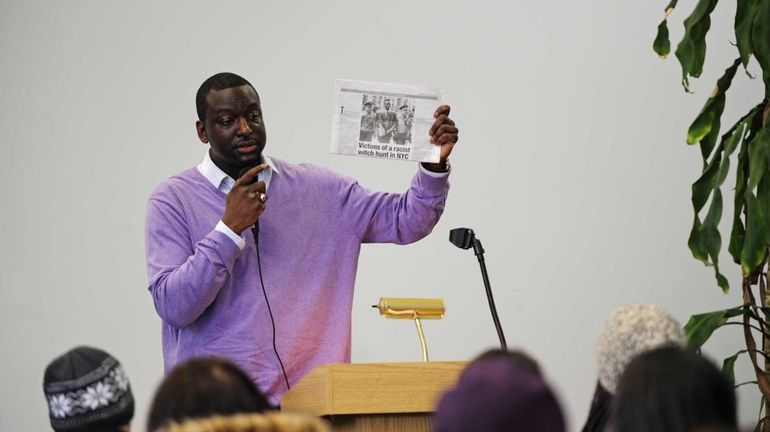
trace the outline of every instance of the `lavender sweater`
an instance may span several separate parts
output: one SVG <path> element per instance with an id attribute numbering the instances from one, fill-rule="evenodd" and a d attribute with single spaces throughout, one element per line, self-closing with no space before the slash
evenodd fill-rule
<path id="1" fill-rule="evenodd" d="M 292 385 L 317 365 L 350 361 L 352 297 L 361 243 L 376 242 L 411 243 L 428 235 L 442 213 L 449 186 L 447 178 L 434 178 L 420 171 L 414 176 L 409 190 L 403 194 L 371 192 L 352 179 L 309 164 L 294 165 L 273 158 L 278 170 L 271 179 L 267 209 L 260 219 L 259 246 L 262 272 L 276 327 L 276 344 Z M 149 289 L 162 322 L 162 340 L 165 371 L 190 357 L 212 355 L 225 356 L 236 362 L 276 404 L 287 389 L 272 344 L 272 329 L 258 274 L 256 250 L 251 230 L 243 231 L 247 246 L 242 250 L 226 235 L 213 229 L 224 213 L 226 195 L 217 189 L 195 169 L 191 168 L 161 183 L 149 199 L 146 222 L 146 249 L 149 278 Z"/>

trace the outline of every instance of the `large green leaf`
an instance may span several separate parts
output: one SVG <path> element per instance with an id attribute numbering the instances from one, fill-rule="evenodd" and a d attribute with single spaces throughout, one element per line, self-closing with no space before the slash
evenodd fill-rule
<path id="1" fill-rule="evenodd" d="M 724 149 L 723 162 L 728 154 L 733 152 L 735 147 L 740 146 L 736 164 L 736 180 L 734 192 L 734 200 L 733 221 L 728 249 L 736 264 L 740 264 L 744 244 L 745 228 L 741 218 L 745 206 L 744 195 L 747 186 L 748 148 L 749 132 L 755 121 L 756 116 L 764 108 L 761 102 L 745 115 L 727 132 L 723 136 L 721 145 Z M 719 170 L 725 170 L 724 161 Z M 719 173 L 721 179 L 723 173 Z"/>
<path id="2" fill-rule="evenodd" d="M 723 142 L 719 147 L 724 149 L 724 153 L 723 153 L 716 182 L 717 186 L 721 186 L 724 182 L 729 174 L 730 165 L 730 156 L 735 148 L 730 149 L 725 147 L 727 145 L 732 145 L 731 140 L 726 140 L 725 141 L 723 137 Z M 736 145 L 739 140 L 736 140 Z"/>
<path id="3" fill-rule="evenodd" d="M 678 45 L 675 53 L 682 67 L 682 83 L 686 91 L 689 91 L 689 83 L 688 76 L 699 77 L 702 71 L 703 64 L 705 59 L 706 47 L 705 37 L 710 27 L 710 14 L 713 10 L 718 0 L 699 0 L 694 10 L 684 21 L 685 32 L 683 38 Z"/>
<path id="4" fill-rule="evenodd" d="M 763 177 L 766 173 L 768 165 L 768 158 L 770 155 L 770 139 L 768 139 L 768 128 L 763 128 L 753 138 L 749 143 L 749 158 L 750 164 L 748 188 L 752 192 L 759 184 Z"/>
<path id="5" fill-rule="evenodd" d="M 717 82 L 716 87 L 699 114 L 693 122 L 688 130 L 687 137 L 687 144 L 694 144 L 700 142 L 701 146 L 701 152 L 704 164 L 711 153 L 715 145 L 719 135 L 720 123 L 720 119 L 725 107 L 725 93 L 730 87 L 740 62 L 740 57 L 734 61 L 732 65 L 726 69 L 723 75 Z"/>
<path id="6" fill-rule="evenodd" d="M 746 350 L 742 350 L 729 357 L 725 358 L 723 362 L 722 371 L 723 374 L 733 386 L 735 383 L 734 365 L 739 355 L 747 351 Z"/>
<path id="7" fill-rule="evenodd" d="M 711 312 L 699 314 L 691 316 L 684 328 L 688 348 L 699 349 L 708 339 L 715 330 L 725 324 L 729 318 L 741 315 L 745 307 L 740 306 L 733 308 Z"/>
<path id="8" fill-rule="evenodd" d="M 757 188 L 757 202 L 761 208 L 764 219 L 764 227 L 770 227 L 770 175 L 765 175 Z M 766 236 L 765 239 L 765 245 L 769 244 L 770 229 L 766 229 L 765 232 Z"/>
<path id="9" fill-rule="evenodd" d="M 730 164 L 729 157 L 734 151 L 740 138 L 729 139 L 731 135 L 725 134 L 710 160 L 705 166 L 702 175 L 692 186 L 692 201 L 694 213 L 693 224 L 688 241 L 688 245 L 694 257 L 708 265 L 713 265 L 718 286 L 726 293 L 729 289 L 729 282 L 720 272 L 718 263 L 722 240 L 718 227 L 722 214 L 722 198 L 720 188 L 727 176 Z M 719 118 L 724 108 L 725 92 L 730 86 L 740 62 L 737 58 L 719 80 L 714 93 L 692 125 L 688 134 L 688 142 L 692 138 L 701 140 L 701 150 L 704 163 L 715 145 L 720 126 Z M 711 196 L 711 204 L 706 217 L 701 224 L 699 214 Z M 727 151 L 722 151 L 727 144 Z"/>
<path id="10" fill-rule="evenodd" d="M 706 226 L 716 228 L 716 224 L 721 220 L 723 205 L 722 195 L 720 189 L 716 188 L 714 192 L 709 210 L 703 224 L 705 230 Z M 710 254 L 712 251 L 710 249 Z"/>
<path id="11" fill-rule="evenodd" d="M 670 48 L 669 31 L 667 25 L 667 19 L 663 19 L 659 25 L 658 28 L 656 37 L 653 43 L 653 49 L 660 57 L 665 59 L 670 52 Z"/>
<path id="12" fill-rule="evenodd" d="M 702 224 L 697 214 L 694 217 L 693 225 L 688 240 L 688 246 L 694 258 L 708 265 L 708 251 L 702 231 Z"/>
<path id="13" fill-rule="evenodd" d="M 694 214 L 693 224 L 688 241 L 688 245 L 693 255 L 693 257 L 707 265 L 712 264 L 709 260 L 710 251 L 713 247 L 715 243 L 713 239 L 714 234 L 713 229 L 707 231 L 700 219 L 699 214 L 702 209 L 708 200 L 709 196 L 718 191 L 718 178 L 720 171 L 720 161 L 721 147 L 710 162 L 701 176 L 692 186 L 692 199 Z M 709 220 L 713 227 L 714 213 L 710 207 L 708 214 L 712 216 Z M 721 218 L 721 198 L 720 196 L 719 210 L 719 214 Z M 712 198 L 712 207 L 715 202 Z M 717 231 L 716 236 L 720 235 Z"/>
<path id="14" fill-rule="evenodd" d="M 734 217 L 731 231 L 730 240 L 728 247 L 729 252 L 733 258 L 733 261 L 737 264 L 741 264 L 741 256 L 744 245 L 745 237 L 745 228 L 740 217 L 741 212 L 743 208 L 743 202 L 736 192 Z"/>
<path id="15" fill-rule="evenodd" d="M 762 206 L 757 198 L 750 190 L 746 190 L 744 194 L 746 205 L 746 229 L 744 243 L 741 258 L 741 265 L 744 277 L 746 277 L 753 273 L 764 261 L 766 257 L 766 245 L 767 231 L 768 227 L 764 224 L 765 218 L 762 210 Z"/>
<path id="16" fill-rule="evenodd" d="M 770 1 L 766 0 L 761 0 L 757 6 L 757 10 L 754 16 L 751 31 L 751 45 L 754 55 L 763 71 L 763 78 L 765 85 L 765 98 L 770 100 Z"/>
<path id="17" fill-rule="evenodd" d="M 721 219 L 723 204 L 721 190 L 717 187 L 714 191 L 710 207 L 702 226 L 702 240 L 713 265 L 718 286 L 726 293 L 729 289 L 729 285 L 727 279 L 719 272 L 719 253 L 721 249 L 721 236 L 718 229 L 718 224 Z"/>
<path id="18" fill-rule="evenodd" d="M 756 111 L 756 107 L 746 116 L 740 120 L 723 136 L 722 141 L 723 139 L 724 158 L 729 157 L 736 149 L 746 135 L 750 125 L 750 122 L 753 121 L 753 115 Z"/>
<path id="19" fill-rule="evenodd" d="M 734 29 L 735 27 L 736 42 L 744 69 L 748 64 L 749 60 L 752 53 L 751 32 L 754 17 L 757 11 L 757 0 L 737 0 L 737 4 Z"/>
<path id="20" fill-rule="evenodd" d="M 743 198 L 747 185 L 745 171 L 744 167 L 747 166 L 748 148 L 746 140 L 746 133 L 759 108 L 754 108 L 727 133 L 723 137 L 724 142 L 723 146 L 725 155 L 729 154 L 729 150 L 740 142 L 740 150 L 737 158 L 736 167 L 736 185 L 734 191 L 734 198 L 733 221 L 728 249 L 736 264 L 741 264 L 741 256 L 744 244 L 745 234 L 745 228 L 741 218 L 744 207 L 744 202 Z"/>
<path id="21" fill-rule="evenodd" d="M 727 279 L 720 271 L 718 265 L 714 265 L 715 271 L 715 276 L 717 283 L 717 284 L 722 290 L 725 293 L 729 292 L 729 283 Z"/>
<path id="22" fill-rule="evenodd" d="M 700 178 L 692 185 L 692 197 L 693 209 L 697 215 L 705 205 L 709 196 L 718 185 L 721 161 L 719 157 L 714 157 L 710 163 L 706 167 Z M 718 150 L 716 156 L 721 156 L 721 150 Z"/>
<path id="23" fill-rule="evenodd" d="M 722 111 L 724 108 L 724 94 L 718 92 L 715 96 L 708 99 L 702 110 L 690 126 L 688 130 L 687 139 L 687 143 L 692 145 L 697 143 L 704 139 L 711 131 L 713 126 L 714 120 L 717 116 L 717 111 Z"/>

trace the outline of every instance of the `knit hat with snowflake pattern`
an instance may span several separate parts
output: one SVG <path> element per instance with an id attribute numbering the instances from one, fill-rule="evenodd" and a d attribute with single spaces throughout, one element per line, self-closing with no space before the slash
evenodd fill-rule
<path id="1" fill-rule="evenodd" d="M 134 402 L 128 379 L 120 363 L 109 354 L 99 349 L 81 346 L 73 349 L 52 361 L 45 370 L 43 388 L 48 405 L 51 425 L 55 431 L 86 431 L 113 426 L 118 427 L 130 423 L 134 413 Z"/>
<path id="2" fill-rule="evenodd" d="M 673 345 L 684 346 L 685 342 L 684 334 L 681 324 L 661 307 L 657 305 L 629 304 L 618 308 L 613 311 L 600 333 L 597 346 L 598 374 L 600 384 L 611 394 L 615 394 L 618 381 L 625 368 L 634 357 L 647 351 L 666 345 Z"/>

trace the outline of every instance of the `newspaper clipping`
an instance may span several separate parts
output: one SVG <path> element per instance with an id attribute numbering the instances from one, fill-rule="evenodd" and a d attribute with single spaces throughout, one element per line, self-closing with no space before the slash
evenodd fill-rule
<path id="1" fill-rule="evenodd" d="M 331 152 L 341 154 L 387 159 L 404 160 L 435 163 L 439 161 L 439 147 L 430 143 L 429 130 L 434 121 L 433 114 L 437 106 L 441 105 L 441 90 L 435 87 L 345 80 L 337 80 L 335 87 L 335 99 L 333 116 Z"/>

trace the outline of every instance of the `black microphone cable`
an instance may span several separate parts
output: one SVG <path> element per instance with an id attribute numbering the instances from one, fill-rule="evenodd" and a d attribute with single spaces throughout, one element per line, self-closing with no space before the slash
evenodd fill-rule
<path id="1" fill-rule="evenodd" d="M 262 273 L 259 248 L 259 221 L 256 221 L 252 231 L 254 237 L 254 241 L 256 249 L 257 258 L 258 272 L 263 294 L 265 299 L 271 322 L 272 328 L 272 344 L 274 352 L 280 364 L 283 376 L 287 385 L 287 389 L 291 389 L 285 368 L 276 346 L 276 330 L 275 323 L 268 297 L 266 291 Z"/>
<path id="2" fill-rule="evenodd" d="M 270 317 L 272 330 L 272 344 L 274 352 L 280 364 L 283 376 L 288 389 L 291 389 L 285 368 L 276 346 L 276 327 L 274 318 L 266 291 L 261 268 L 261 264 L 259 248 L 259 220 L 257 220 L 251 230 L 253 234 L 257 258 L 258 272 L 263 294 Z M 245 167 L 240 172 L 238 178 L 242 177 L 251 168 Z M 252 183 L 258 181 L 258 177 L 254 176 Z"/>

